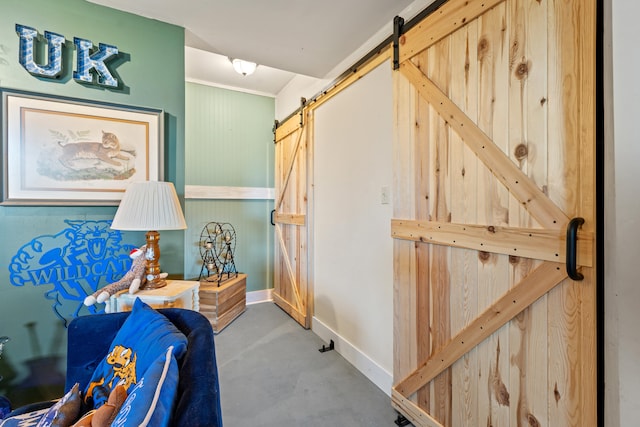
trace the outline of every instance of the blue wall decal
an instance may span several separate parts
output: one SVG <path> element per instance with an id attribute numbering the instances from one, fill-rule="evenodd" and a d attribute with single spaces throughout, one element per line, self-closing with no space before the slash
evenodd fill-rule
<path id="1" fill-rule="evenodd" d="M 122 236 L 120 231 L 110 229 L 111 221 L 64 220 L 69 227 L 54 235 L 44 235 L 36 237 L 21 247 L 13 257 L 9 266 L 11 284 L 18 287 L 27 286 L 42 287 L 46 289 L 45 298 L 51 300 L 54 313 L 65 322 L 79 315 L 81 310 L 86 310 L 90 313 L 104 312 L 104 307 L 99 305 L 87 307 L 83 304 L 84 299 L 95 292 L 98 288 L 121 278 L 129 269 L 131 265 L 129 253 L 135 246 L 122 244 Z"/>

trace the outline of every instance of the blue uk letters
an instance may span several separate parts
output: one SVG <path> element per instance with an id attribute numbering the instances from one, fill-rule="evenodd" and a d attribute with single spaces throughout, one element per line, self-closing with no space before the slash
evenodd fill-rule
<path id="1" fill-rule="evenodd" d="M 35 58 L 35 45 L 39 35 L 36 29 L 22 25 L 16 23 L 16 31 L 20 39 L 19 44 L 19 63 L 30 73 L 36 76 L 51 78 L 55 78 L 61 75 L 63 71 L 63 51 L 62 46 L 66 41 L 64 36 L 47 31 L 43 32 L 47 46 L 46 65 L 37 64 Z M 105 86 L 118 87 L 118 80 L 114 77 L 105 63 L 119 54 L 116 46 L 100 43 L 95 51 L 91 52 L 94 47 L 93 43 L 89 40 L 74 37 L 74 43 L 76 51 L 76 68 L 72 75 L 75 80 L 82 83 L 94 83 L 94 74 L 97 74 L 97 84 Z"/>

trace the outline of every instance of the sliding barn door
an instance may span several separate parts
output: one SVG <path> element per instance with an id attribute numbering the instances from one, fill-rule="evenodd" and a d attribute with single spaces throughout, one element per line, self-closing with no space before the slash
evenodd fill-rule
<path id="1" fill-rule="evenodd" d="M 308 250 L 307 215 L 307 126 L 302 125 L 302 113 L 291 118 L 276 128 L 275 135 L 275 208 L 273 219 L 275 225 L 274 278 L 274 287 L 273 296 L 275 303 L 306 329 L 310 326 L 310 307 L 308 287 L 308 273 L 307 254 Z"/>
<path id="2" fill-rule="evenodd" d="M 394 160 L 395 164 L 393 237 L 394 241 L 394 370 L 393 405 L 417 426 L 596 426 L 596 417 L 595 184 L 595 74 L 596 0 L 450 0 L 399 38 L 399 69 L 394 73 L 395 119 Z"/>

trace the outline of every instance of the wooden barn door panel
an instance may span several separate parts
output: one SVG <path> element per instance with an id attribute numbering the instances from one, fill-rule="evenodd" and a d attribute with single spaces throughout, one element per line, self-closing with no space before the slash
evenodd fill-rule
<path id="1" fill-rule="evenodd" d="M 595 0 L 450 0 L 400 38 L 399 69 L 394 75 L 395 130 L 394 147 L 394 219 L 391 224 L 394 241 L 394 406 L 416 425 L 441 426 L 596 425 L 595 240 Z M 578 232 L 577 263 L 585 280 L 569 280 L 565 266 L 568 222 L 576 216 L 586 221 Z"/>
<path id="2" fill-rule="evenodd" d="M 307 269 L 307 173 L 307 126 L 301 125 L 301 116 L 295 116 L 276 128 L 275 135 L 275 211 L 273 221 L 275 225 L 274 276 L 274 287 L 273 296 L 275 303 L 305 328 L 309 328 L 310 322 Z"/>

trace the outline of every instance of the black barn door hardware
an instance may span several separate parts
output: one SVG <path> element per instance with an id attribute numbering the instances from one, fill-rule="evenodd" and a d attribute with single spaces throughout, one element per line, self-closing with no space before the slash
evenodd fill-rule
<path id="1" fill-rule="evenodd" d="M 395 16 L 393 22 L 393 69 L 396 70 L 400 67 L 399 55 L 399 51 L 400 37 L 403 33 L 404 19 L 399 16 Z"/>
<path id="2" fill-rule="evenodd" d="M 334 350 L 335 347 L 334 342 L 333 340 L 330 340 L 330 343 L 328 347 L 323 344 L 322 348 L 319 349 L 319 352 L 323 353 L 329 351 Z"/>
<path id="3" fill-rule="evenodd" d="M 398 413 L 396 421 L 393 422 L 396 424 L 396 425 L 401 427 L 410 425 L 411 424 L 409 420 L 402 415 Z"/>
<path id="4" fill-rule="evenodd" d="M 566 267 L 568 276 L 575 281 L 580 281 L 584 279 L 583 275 L 577 271 L 577 234 L 578 228 L 584 224 L 585 220 L 581 217 L 572 218 L 567 227 L 566 246 Z"/>

